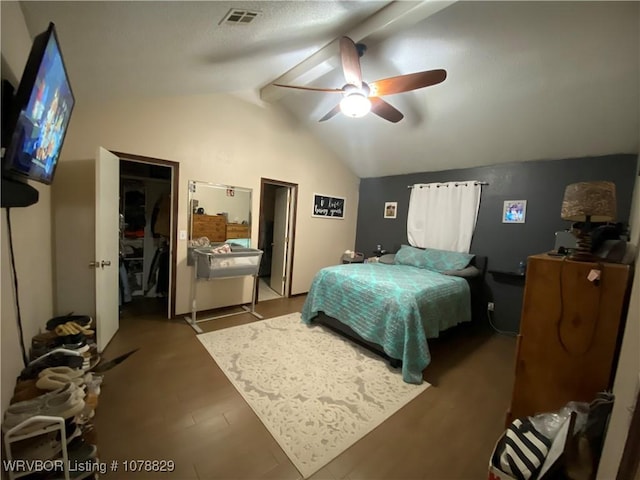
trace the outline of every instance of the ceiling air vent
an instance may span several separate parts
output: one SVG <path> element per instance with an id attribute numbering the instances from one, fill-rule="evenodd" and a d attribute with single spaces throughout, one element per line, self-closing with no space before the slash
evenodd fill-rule
<path id="1" fill-rule="evenodd" d="M 220 23 L 221 24 L 242 25 L 246 25 L 252 22 L 260 13 L 260 12 L 241 9 L 231 9 L 223 19 Z"/>

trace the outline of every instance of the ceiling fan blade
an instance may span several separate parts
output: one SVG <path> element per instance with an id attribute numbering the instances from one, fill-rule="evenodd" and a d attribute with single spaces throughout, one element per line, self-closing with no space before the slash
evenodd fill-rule
<path id="1" fill-rule="evenodd" d="M 317 121 L 322 122 L 323 122 L 330 119 L 330 118 L 335 117 L 339 112 L 340 114 L 340 104 L 338 104 L 330 110 L 328 111 L 326 115 L 319 120 Z"/>
<path id="2" fill-rule="evenodd" d="M 331 118 L 337 114 L 340 113 L 341 109 L 340 108 L 340 104 L 338 104 L 331 110 L 320 119 L 319 122 L 322 122 L 327 120 Z"/>
<path id="3" fill-rule="evenodd" d="M 347 84 L 354 85 L 358 88 L 362 88 L 362 77 L 358 51 L 356 45 L 349 37 L 343 36 L 340 40 L 340 51 L 343 71 Z"/>
<path id="4" fill-rule="evenodd" d="M 371 112 L 392 123 L 396 123 L 403 119 L 404 115 L 394 107 L 382 99 L 378 97 L 368 97 L 371 102 Z"/>
<path id="5" fill-rule="evenodd" d="M 343 93 L 343 89 L 335 89 L 316 87 L 298 86 L 294 85 L 290 85 L 278 84 L 275 83 L 272 85 L 280 87 L 296 89 L 313 91 L 317 91 L 331 93 Z"/>
<path id="6" fill-rule="evenodd" d="M 447 74 L 445 70 L 441 69 L 420 72 L 382 79 L 369 84 L 372 96 L 381 96 L 405 92 L 422 88 L 443 82 L 446 78 Z"/>

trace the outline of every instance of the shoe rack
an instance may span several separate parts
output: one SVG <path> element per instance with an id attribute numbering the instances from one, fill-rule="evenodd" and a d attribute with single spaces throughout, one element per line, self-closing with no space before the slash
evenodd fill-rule
<path id="1" fill-rule="evenodd" d="M 62 417 L 44 416 L 33 416 L 7 431 L 4 436 L 4 442 L 8 465 L 18 460 L 25 460 L 21 454 L 20 449 L 14 450 L 14 445 L 21 441 L 55 432 L 60 437 L 61 452 L 57 454 L 56 459 L 50 459 L 50 466 L 57 465 L 62 466 L 62 468 L 65 480 L 70 480 L 69 463 L 66 434 L 65 421 Z M 27 468 L 16 469 L 6 468 L 10 480 L 13 480 L 33 473 L 37 470 L 31 470 Z M 29 459 L 35 463 L 38 459 Z M 61 463 L 55 460 L 61 460 Z"/>
<path id="2" fill-rule="evenodd" d="M 14 427 L 6 431 L 4 435 L 4 444 L 7 462 L 5 470 L 10 480 L 14 480 L 29 475 L 40 472 L 49 474 L 55 471 L 58 474 L 54 477 L 59 479 L 61 474 L 65 480 L 84 480 L 98 474 L 99 461 L 98 457 L 72 459 L 68 450 L 70 440 L 67 436 L 65 419 L 61 417 L 36 415 L 27 419 Z M 28 447 L 19 448 L 21 442 L 55 433 L 54 441 L 59 442 L 60 451 L 55 450 L 53 455 L 43 455 L 47 458 L 39 458 L 28 454 Z M 43 439 L 43 443 L 48 440 Z"/>
<path id="3" fill-rule="evenodd" d="M 92 370 L 100 360 L 100 356 L 86 357 L 77 351 L 59 347 L 54 347 L 46 353 L 42 354 L 41 333 L 32 340 L 31 360 L 22 372 L 27 372 L 36 365 L 43 362 L 47 366 L 47 358 L 55 354 L 63 354 L 73 358 L 82 357 L 77 361 L 78 377 L 83 379 L 82 387 L 85 391 L 83 398 L 84 408 L 81 412 L 67 419 L 63 416 L 45 415 L 33 415 L 3 433 L 3 441 L 7 463 L 2 467 L 9 480 L 13 480 L 36 473 L 41 473 L 48 478 L 52 473 L 56 478 L 79 480 L 98 477 L 100 464 L 95 451 L 95 440 L 88 442 L 83 437 L 94 428 L 90 422 L 97 406 L 102 376 L 94 374 Z M 76 448 L 73 443 L 77 439 L 84 445 L 88 445 L 94 449 L 91 455 L 85 455 L 81 447 Z M 67 420 L 72 421 L 75 427 L 83 433 L 74 432 L 67 434 Z M 18 394 L 19 390 L 15 390 L 14 397 Z M 69 382 L 75 383 L 72 377 Z"/>

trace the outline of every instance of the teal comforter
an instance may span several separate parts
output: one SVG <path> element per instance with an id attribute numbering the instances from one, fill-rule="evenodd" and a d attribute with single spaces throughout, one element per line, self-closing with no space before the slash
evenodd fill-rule
<path id="1" fill-rule="evenodd" d="M 462 278 L 444 275 L 433 271 L 405 265 L 392 265 L 376 263 L 348 264 L 324 268 L 316 274 L 302 311 L 302 321 L 309 325 L 320 311 L 339 320 L 350 327 L 363 338 L 380 345 L 390 357 L 402 360 L 402 375 L 405 382 L 417 384 L 422 383 L 422 372 L 431 360 L 426 338 L 439 337 L 439 332 L 460 323 L 471 320 L 470 291 L 468 283 Z"/>

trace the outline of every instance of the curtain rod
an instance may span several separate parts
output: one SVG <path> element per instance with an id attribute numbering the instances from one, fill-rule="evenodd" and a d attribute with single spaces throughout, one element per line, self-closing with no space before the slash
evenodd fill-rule
<path id="1" fill-rule="evenodd" d="M 473 182 L 475 186 L 476 185 L 489 185 L 489 183 L 487 182 Z M 455 182 L 455 184 L 453 185 L 457 186 L 462 185 L 467 183 L 469 182 Z M 414 185 L 410 185 L 406 187 L 410 189 L 414 188 Z M 447 188 L 449 185 L 450 184 L 446 184 Z M 436 186 L 439 188 L 441 185 Z"/>

